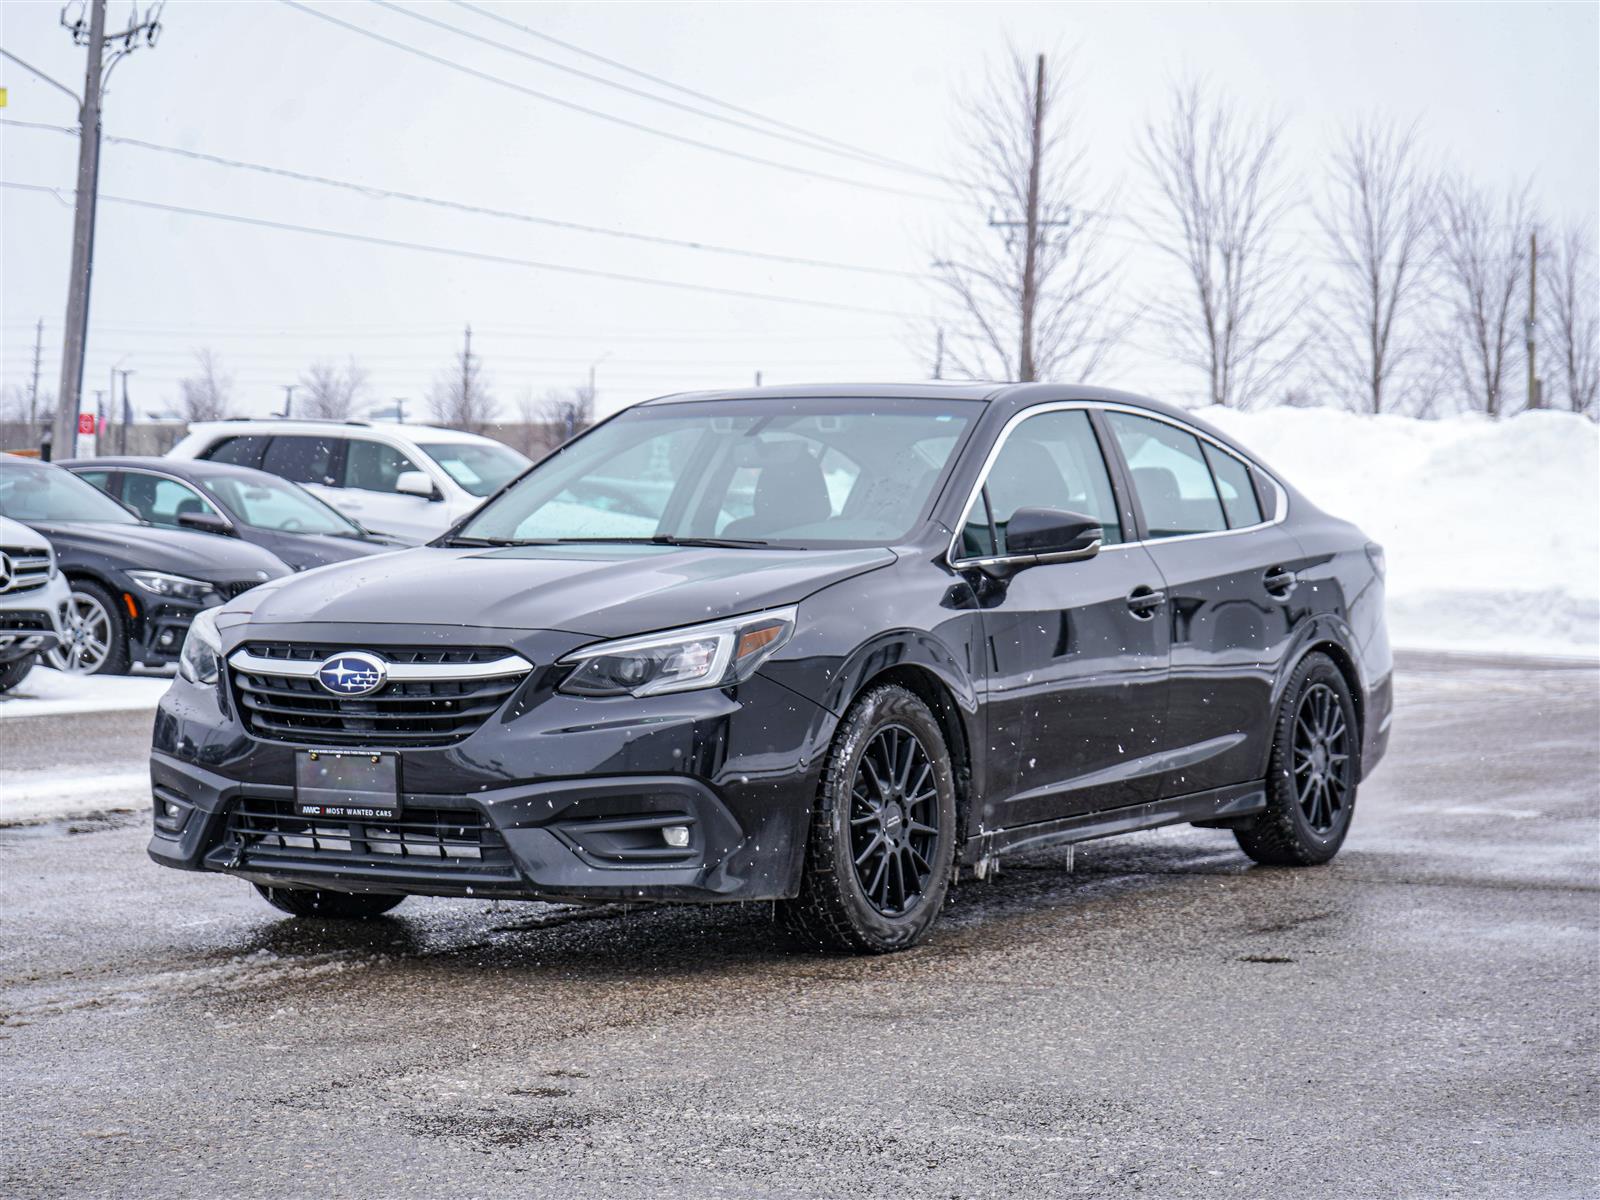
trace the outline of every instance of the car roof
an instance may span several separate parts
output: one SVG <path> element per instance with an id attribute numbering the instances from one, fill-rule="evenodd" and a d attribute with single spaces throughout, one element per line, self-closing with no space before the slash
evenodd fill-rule
<path id="1" fill-rule="evenodd" d="M 930 381 L 917 383 L 804 384 L 678 393 L 641 402 L 649 406 L 704 401 L 775 399 L 852 399 L 961 400 L 1000 404 L 1019 409 L 1040 403 L 1076 400 L 1094 401 L 1143 408 L 1197 423 L 1189 412 L 1181 407 L 1129 392 L 1081 384 Z"/>
<path id="2" fill-rule="evenodd" d="M 191 433 L 245 435 L 256 434 L 319 435 L 346 438 L 374 432 L 407 438 L 412 441 L 425 439 L 430 442 L 476 442 L 486 440 L 479 435 L 457 430 L 420 424 L 377 421 L 351 421 L 279 418 L 251 418 L 191 423 L 187 430 Z"/>
<path id="3" fill-rule="evenodd" d="M 218 478 L 237 478 L 247 481 L 258 480 L 281 484 L 285 482 L 282 478 L 263 471 L 234 464 L 218 463 L 207 460 L 178 459 L 162 456 L 129 456 L 103 456 L 62 460 L 59 465 L 75 471 L 87 469 L 124 469 L 145 470 L 193 479 Z"/>

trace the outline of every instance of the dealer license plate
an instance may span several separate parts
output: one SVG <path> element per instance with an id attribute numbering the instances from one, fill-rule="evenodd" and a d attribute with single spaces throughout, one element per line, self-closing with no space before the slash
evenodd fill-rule
<path id="1" fill-rule="evenodd" d="M 387 754 L 323 751 L 297 751 L 295 805 L 297 815 L 348 819 L 397 817 L 400 812 L 398 755 Z"/>

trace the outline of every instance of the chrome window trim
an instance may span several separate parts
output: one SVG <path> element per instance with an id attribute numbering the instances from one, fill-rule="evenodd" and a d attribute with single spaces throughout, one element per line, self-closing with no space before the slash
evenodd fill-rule
<path id="1" fill-rule="evenodd" d="M 441 682 L 488 679 L 525 674 L 534 665 L 519 655 L 512 654 L 489 662 L 456 664 L 400 664 L 387 662 L 387 680 L 391 682 L 413 682 L 424 681 Z M 291 678 L 315 678 L 324 661 L 290 660 L 260 657 L 240 648 L 227 658 L 231 667 L 252 674 Z M 382 659 L 381 650 L 367 651 Z"/>
<path id="2" fill-rule="evenodd" d="M 1248 533 L 1281 524 L 1288 516 L 1288 493 L 1275 476 L 1258 463 L 1194 426 L 1150 409 L 1107 401 L 1076 400 L 1050 402 L 1026 408 L 1012 416 L 1003 427 L 985 459 L 983 466 L 955 525 L 946 554 L 948 564 L 956 569 L 1034 560 L 1036 555 L 960 558 L 957 544 L 998 457 L 1011 435 L 1026 419 L 1057 411 L 1090 410 L 1126 413 L 1166 423 L 1201 440 L 1258 471 L 1271 483 L 1274 490 L 1274 516 L 1250 526 L 1167 537 L 1124 541 L 1101 547 L 1099 554 L 1130 548 L 1167 544 Z"/>

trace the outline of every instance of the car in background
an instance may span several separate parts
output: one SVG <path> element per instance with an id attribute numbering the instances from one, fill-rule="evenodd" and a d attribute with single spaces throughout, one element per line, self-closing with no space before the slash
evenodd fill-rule
<path id="1" fill-rule="evenodd" d="M 255 468 L 303 486 L 368 529 L 415 544 L 431 540 L 459 521 L 531 464 L 525 456 L 497 441 L 469 433 L 429 426 L 312 420 L 236 420 L 196 423 L 167 456 Z"/>
<path id="2" fill-rule="evenodd" d="M 298 485 L 254 469 L 204 461 L 132 456 L 69 460 L 58 463 L 157 526 L 235 537 L 268 550 L 294 571 L 393 550 L 402 543 L 371 533 Z"/>
<path id="3" fill-rule="evenodd" d="M 40 655 L 54 648 L 60 639 L 61 623 L 68 600 L 68 588 L 48 541 L 40 534 L 16 522 L 0 517 L 0 694 L 8 691 L 25 679 Z"/>
<path id="4" fill-rule="evenodd" d="M 27 526 L 48 539 L 69 586 L 59 645 L 50 652 L 51 664 L 70 673 L 122 674 L 134 663 L 157 667 L 175 662 L 190 623 L 203 610 L 220 605 L 263 582 L 291 574 L 274 555 L 258 547 L 201 533 L 154 527 L 74 474 L 57 466 L 0 453 L 0 515 Z"/>

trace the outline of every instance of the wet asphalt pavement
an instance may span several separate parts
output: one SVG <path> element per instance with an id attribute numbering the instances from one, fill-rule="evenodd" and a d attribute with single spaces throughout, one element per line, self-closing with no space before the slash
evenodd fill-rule
<path id="1" fill-rule="evenodd" d="M 0 1196 L 1363 1196 L 1590 1197 L 1600 1194 L 1600 676 L 1594 671 L 1409 659 L 1399 679 L 1397 729 L 1389 758 L 1362 791 L 1353 835 L 1332 867 L 1300 871 L 1251 868 L 1225 832 L 1180 828 L 1087 846 L 1006 861 L 998 881 L 964 884 L 927 945 L 887 959 L 825 958 L 786 947 L 763 906 L 636 910 L 409 900 L 392 918 L 356 929 L 281 919 L 239 881 L 160 870 L 145 860 L 143 816 L 0 830 Z"/>

